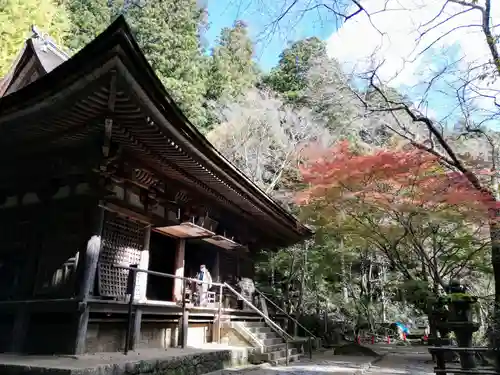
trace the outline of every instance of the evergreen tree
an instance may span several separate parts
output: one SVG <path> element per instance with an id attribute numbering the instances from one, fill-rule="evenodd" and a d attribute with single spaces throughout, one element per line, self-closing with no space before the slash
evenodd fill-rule
<path id="1" fill-rule="evenodd" d="M 108 0 L 64 0 L 63 4 L 67 10 L 71 24 L 70 31 L 64 41 L 65 45 L 72 50 L 78 51 L 91 41 L 109 25 L 111 17 L 111 12 Z"/>
<path id="2" fill-rule="evenodd" d="M 306 75 L 313 61 L 326 55 L 326 48 L 325 43 L 316 37 L 301 40 L 296 42 L 282 52 L 280 58 L 278 66 L 272 69 L 271 73 L 264 79 L 264 83 L 277 92 L 281 93 L 290 101 L 295 102 L 299 100 L 301 92 L 306 86 Z"/>
<path id="3" fill-rule="evenodd" d="M 203 105 L 206 91 L 206 76 L 207 68 L 200 41 L 200 30 L 204 27 L 205 17 L 205 10 L 199 7 L 196 0 L 158 0 L 154 1 L 148 1 L 144 7 L 130 7 L 126 13 L 126 17 L 144 53 L 158 76 L 174 99 L 181 107 L 190 120 L 199 127 L 204 127 L 207 121 L 205 109 Z"/>
<path id="4" fill-rule="evenodd" d="M 69 23 L 67 15 L 62 7 L 58 7 L 52 0 L 0 0 L 0 38 L 1 42 L 0 55 L 0 77 L 7 73 L 17 55 L 20 51 L 25 41 L 30 35 L 30 29 L 33 24 L 37 26 L 52 37 L 56 43 L 61 43 L 63 38 L 69 27 Z"/>
<path id="5" fill-rule="evenodd" d="M 247 26 L 243 21 L 237 21 L 232 28 L 226 28 L 222 29 L 218 40 L 218 45 L 213 49 L 212 56 L 210 63 L 207 99 L 218 100 L 223 97 L 235 97 L 254 85 L 257 79 L 258 71 L 255 62 L 252 60 L 254 52 L 253 44 L 248 35 Z"/>

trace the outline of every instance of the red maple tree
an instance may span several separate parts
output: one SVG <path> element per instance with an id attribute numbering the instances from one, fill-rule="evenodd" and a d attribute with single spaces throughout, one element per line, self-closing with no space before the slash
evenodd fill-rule
<path id="1" fill-rule="evenodd" d="M 483 249 L 487 249 L 489 245 L 487 232 L 490 208 L 496 207 L 496 202 L 492 201 L 487 194 L 480 193 L 465 179 L 459 174 L 450 172 L 439 163 L 439 159 L 425 152 L 416 149 L 378 152 L 370 154 L 358 152 L 347 142 L 342 142 L 332 149 L 311 161 L 301 168 L 303 180 L 307 186 L 297 197 L 297 202 L 303 206 L 302 214 L 323 231 L 332 231 L 343 236 L 354 244 L 353 249 L 364 248 L 378 249 L 384 254 L 391 264 L 411 281 L 417 277 L 407 265 L 418 259 L 430 272 L 434 285 L 446 286 L 444 280 L 471 269 L 483 262 Z M 429 244 L 427 240 L 432 235 L 441 237 Z"/>
<path id="2" fill-rule="evenodd" d="M 302 166 L 301 171 L 303 180 L 308 187 L 297 196 L 298 204 L 306 204 L 322 202 L 326 204 L 334 204 L 340 200 L 356 198 L 379 206 L 390 205 L 393 209 L 395 205 L 403 209 L 441 209 L 445 207 L 480 215 L 486 217 L 490 209 L 498 207 L 498 203 L 490 195 L 476 189 L 463 174 L 451 172 L 440 165 L 438 158 L 424 151 L 417 149 L 394 151 L 381 151 L 370 154 L 364 154 L 354 151 L 348 142 L 344 141 L 319 157 Z M 481 170 L 479 174 L 487 175 L 488 171 Z"/>

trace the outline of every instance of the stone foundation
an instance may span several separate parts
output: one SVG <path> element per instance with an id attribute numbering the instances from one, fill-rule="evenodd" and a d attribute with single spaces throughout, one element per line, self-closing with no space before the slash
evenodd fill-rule
<path id="1" fill-rule="evenodd" d="M 115 352 L 122 351 L 124 347 L 126 332 L 126 324 L 112 323 L 90 323 L 87 330 L 86 353 Z M 179 326 L 175 323 L 152 323 L 144 322 L 141 326 L 141 336 L 138 344 L 137 349 L 159 349 L 174 348 L 178 346 Z M 190 323 L 188 329 L 188 346 L 195 347 L 200 347 L 205 344 L 211 342 L 212 332 L 212 324 L 208 323 Z"/>
<path id="2" fill-rule="evenodd" d="M 227 324 L 221 328 L 221 342 L 227 344 L 231 346 L 240 347 L 252 347 L 252 344 L 247 340 L 238 332 L 233 328 Z"/>
<path id="3" fill-rule="evenodd" d="M 5 375 L 130 375 L 200 375 L 214 372 L 234 366 L 230 350 L 169 349 L 170 350 L 148 350 L 132 352 L 125 356 L 120 353 L 105 353 L 73 357 L 0 355 L 0 374 Z"/>

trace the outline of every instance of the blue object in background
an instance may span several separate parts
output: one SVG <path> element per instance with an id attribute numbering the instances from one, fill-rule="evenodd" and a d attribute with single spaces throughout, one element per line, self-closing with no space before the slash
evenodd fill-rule
<path id="1" fill-rule="evenodd" d="M 402 332 L 406 334 L 409 334 L 410 332 L 408 328 L 404 324 L 400 322 L 397 322 L 395 323 L 398 328 L 401 329 Z"/>

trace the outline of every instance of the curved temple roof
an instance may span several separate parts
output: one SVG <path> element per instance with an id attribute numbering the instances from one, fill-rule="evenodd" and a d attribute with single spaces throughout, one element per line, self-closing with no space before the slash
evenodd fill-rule
<path id="1" fill-rule="evenodd" d="M 113 115 L 121 129 L 113 132 L 113 137 L 127 144 L 130 150 L 148 155 L 165 175 L 174 176 L 183 183 L 203 188 L 219 201 L 238 209 L 262 227 L 267 237 L 276 237 L 276 244 L 283 246 L 292 244 L 311 234 L 310 230 L 263 192 L 218 152 L 181 112 L 161 83 L 146 60 L 123 17 L 119 17 L 112 25 L 76 55 L 64 62 L 65 55 L 56 55 L 61 64 L 50 72 L 47 63 L 42 76 L 27 86 L 0 98 L 0 129 L 4 135 L 0 140 L 0 149 L 5 153 L 17 142 L 35 141 L 39 144 L 48 144 L 50 140 L 65 136 L 65 142 L 88 135 L 90 122 L 100 115 L 109 114 L 111 91 L 109 83 L 113 76 L 117 83 L 116 94 L 112 105 Z M 38 56 L 35 43 L 28 41 L 27 46 Z"/>

